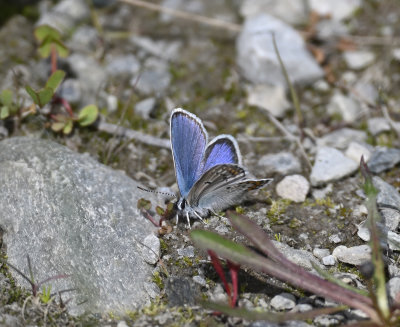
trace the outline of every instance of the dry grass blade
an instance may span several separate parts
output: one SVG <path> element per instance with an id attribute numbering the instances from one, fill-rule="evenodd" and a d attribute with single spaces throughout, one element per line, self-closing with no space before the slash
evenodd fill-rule
<path id="1" fill-rule="evenodd" d="M 241 30 L 241 26 L 239 25 L 211 18 L 194 14 L 161 6 L 147 1 L 135 0 L 118 0 L 121 2 L 155 11 L 162 12 L 168 14 L 177 18 L 188 20 L 199 23 L 214 27 L 221 28 L 235 32 L 239 32 Z"/>

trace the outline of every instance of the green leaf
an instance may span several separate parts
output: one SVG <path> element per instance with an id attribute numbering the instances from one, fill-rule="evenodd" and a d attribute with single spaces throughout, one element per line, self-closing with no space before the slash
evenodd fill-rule
<path id="1" fill-rule="evenodd" d="M 6 89 L 2 91 L 0 95 L 0 99 L 1 103 L 5 106 L 11 106 L 12 104 L 13 96 L 13 92 L 10 90 Z"/>
<path id="2" fill-rule="evenodd" d="M 68 134 L 70 134 L 73 128 L 73 121 L 71 120 L 69 120 L 65 126 L 63 130 L 63 133 L 67 135 Z"/>
<path id="3" fill-rule="evenodd" d="M 59 132 L 64 129 L 65 125 L 66 127 L 66 122 L 53 122 L 51 125 L 51 129 L 55 132 Z"/>
<path id="4" fill-rule="evenodd" d="M 10 113 L 9 111 L 9 107 L 8 106 L 5 106 L 1 107 L 0 115 L 0 119 L 4 119 L 8 117 Z"/>
<path id="5" fill-rule="evenodd" d="M 158 206 L 156 208 L 156 212 L 159 216 L 163 216 L 165 213 L 165 211 L 162 207 Z"/>
<path id="6" fill-rule="evenodd" d="M 54 93 L 53 89 L 46 87 L 37 92 L 37 93 L 39 100 L 39 106 L 42 107 L 49 103 L 52 98 L 54 94 Z"/>
<path id="7" fill-rule="evenodd" d="M 348 307 L 344 306 L 333 307 L 327 308 L 317 309 L 305 312 L 292 313 L 288 312 L 282 313 L 276 313 L 259 311 L 255 310 L 251 310 L 244 308 L 232 308 L 231 306 L 224 304 L 208 302 L 201 302 L 202 306 L 208 309 L 224 313 L 230 316 L 240 317 L 249 321 L 254 321 L 265 320 L 276 323 L 280 323 L 291 320 L 304 320 L 313 318 L 320 315 L 329 314 L 344 310 Z"/>
<path id="8" fill-rule="evenodd" d="M 37 27 L 36 27 L 34 31 L 34 34 L 36 38 L 39 42 L 43 42 L 46 38 L 55 40 L 60 39 L 60 35 L 59 31 L 52 27 L 48 25 L 41 25 Z"/>
<path id="9" fill-rule="evenodd" d="M 65 76 L 66 73 L 64 71 L 60 70 L 56 70 L 49 78 L 46 83 L 46 88 L 49 88 L 53 90 L 54 93 L 62 81 Z"/>
<path id="10" fill-rule="evenodd" d="M 64 58 L 68 56 L 69 54 L 69 50 L 64 43 L 60 40 L 54 40 L 54 43 L 52 44 L 55 44 L 56 50 L 59 56 L 60 57 Z"/>
<path id="11" fill-rule="evenodd" d="M 28 84 L 25 88 L 27 92 L 30 96 L 34 102 L 36 104 L 40 106 L 40 102 L 37 92 L 34 90 L 33 90 Z"/>
<path id="12" fill-rule="evenodd" d="M 91 104 L 83 108 L 80 112 L 78 117 L 78 121 L 81 126 L 86 126 L 90 125 L 95 122 L 98 116 L 98 109 L 96 105 Z"/>
<path id="13" fill-rule="evenodd" d="M 150 210 L 151 208 L 151 203 L 150 201 L 143 198 L 142 198 L 138 200 L 137 207 L 139 209 Z"/>

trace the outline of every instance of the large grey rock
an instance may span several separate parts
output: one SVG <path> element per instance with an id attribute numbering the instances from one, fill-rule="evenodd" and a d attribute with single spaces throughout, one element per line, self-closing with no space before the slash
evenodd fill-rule
<path id="1" fill-rule="evenodd" d="M 245 17 L 256 15 L 263 13 L 269 14 L 278 18 L 284 21 L 289 24 L 302 24 L 307 22 L 308 16 L 306 4 L 303 0 L 245 0 L 241 2 L 240 10 L 240 14 Z"/>
<path id="2" fill-rule="evenodd" d="M 333 249 L 332 256 L 339 261 L 353 265 L 360 265 L 371 259 L 371 250 L 369 245 L 363 245 L 351 247 L 348 247 L 341 245 Z"/>
<path id="3" fill-rule="evenodd" d="M 281 153 L 269 154 L 265 155 L 258 160 L 258 166 L 263 169 L 266 174 L 270 174 L 277 173 L 283 175 L 287 175 L 293 173 L 297 173 L 301 172 L 301 164 L 299 159 L 289 152 L 279 152 Z"/>
<path id="4" fill-rule="evenodd" d="M 332 181 L 335 181 L 352 174 L 357 170 L 358 164 L 354 161 L 346 157 L 343 153 L 338 150 L 334 148 L 328 147 L 322 147 L 317 151 L 315 162 L 311 172 L 310 179 L 312 186 L 318 186 L 323 185 Z"/>
<path id="5" fill-rule="evenodd" d="M 377 147 L 373 152 L 370 159 L 368 163 L 368 167 L 371 172 L 377 174 L 392 168 L 397 165 L 400 161 L 400 149 L 383 147 Z"/>
<path id="6" fill-rule="evenodd" d="M 279 196 L 285 199 L 288 199 L 295 202 L 304 202 L 309 191 L 310 185 L 307 179 L 301 175 L 296 174 L 296 175 L 285 176 L 284 179 L 279 182 L 276 187 L 276 191 Z"/>
<path id="7" fill-rule="evenodd" d="M 328 106 L 328 113 L 331 115 L 335 114 L 339 114 L 344 121 L 348 123 L 353 123 L 360 119 L 366 112 L 366 111 L 357 100 L 350 96 L 346 96 L 341 93 L 335 93 L 332 97 Z"/>
<path id="8" fill-rule="evenodd" d="M 137 193 L 137 184 L 121 172 L 113 170 L 84 155 L 78 154 L 65 147 L 50 141 L 25 137 L 15 137 L 0 142 L 0 186 L 2 193 L 0 200 L 0 226 L 5 231 L 3 239 L 7 252 L 9 262 L 29 275 L 25 256 L 29 254 L 32 262 L 35 279 L 39 281 L 57 274 L 67 274 L 71 277 L 50 282 L 53 291 L 71 288 L 78 289 L 69 295 L 73 300 L 71 307 L 72 312 L 80 313 L 85 310 L 91 312 L 124 312 L 138 308 L 150 300 L 149 291 L 155 291 L 151 280 L 153 267 L 145 262 L 148 257 L 145 239 L 154 232 L 154 228 L 150 222 L 141 216 L 136 208 L 136 203 L 142 195 Z M 21 284 L 28 286 L 12 269 L 11 272 Z M 85 301 L 80 307 L 73 304 Z"/>
<path id="9" fill-rule="evenodd" d="M 266 14 L 262 14 L 257 16 L 250 16 L 245 22 L 236 44 L 237 52 L 237 62 L 244 76 L 253 83 L 258 84 L 286 85 L 285 79 L 274 48 L 272 38 L 272 33 L 274 34 L 278 49 L 284 63 L 290 79 L 292 83 L 307 84 L 314 82 L 319 79 L 324 75 L 322 70 L 315 60 L 307 50 L 304 42 L 300 34 L 291 27 L 278 19 Z"/>

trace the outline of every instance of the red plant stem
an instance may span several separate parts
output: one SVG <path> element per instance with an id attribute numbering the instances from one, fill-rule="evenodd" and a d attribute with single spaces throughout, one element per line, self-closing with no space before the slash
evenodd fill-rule
<path id="1" fill-rule="evenodd" d="M 57 55 L 56 48 L 54 44 L 52 44 L 51 47 L 51 72 L 54 73 L 57 69 Z"/>
<path id="2" fill-rule="evenodd" d="M 228 295 L 230 303 L 230 306 L 233 307 L 232 302 L 231 290 L 227 281 L 225 277 L 221 263 L 215 252 L 214 252 L 210 250 L 207 251 L 211 259 L 212 265 L 213 263 L 214 268 L 222 281 L 224 285 L 225 290 Z"/>
<path id="3" fill-rule="evenodd" d="M 59 98 L 59 100 L 61 103 L 65 108 L 70 116 L 73 117 L 74 115 L 71 107 L 68 101 L 63 98 Z"/>
<path id="4" fill-rule="evenodd" d="M 238 272 L 241 266 L 233 263 L 234 262 L 228 261 L 228 266 L 230 270 L 232 284 L 233 286 L 233 292 L 232 299 L 231 304 L 232 302 L 232 307 L 236 307 L 236 303 L 238 298 Z"/>
<path id="5" fill-rule="evenodd" d="M 152 222 L 154 226 L 159 227 L 161 226 L 161 224 L 155 221 L 155 220 L 147 211 L 147 210 L 142 209 L 142 212 L 146 218 Z"/>

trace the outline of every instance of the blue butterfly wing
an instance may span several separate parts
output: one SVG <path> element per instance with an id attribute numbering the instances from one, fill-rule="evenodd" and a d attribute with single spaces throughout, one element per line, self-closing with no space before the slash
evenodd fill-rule
<path id="1" fill-rule="evenodd" d="M 171 142 L 175 168 L 176 177 L 181 197 L 186 197 L 194 184 L 202 173 L 203 158 L 207 142 L 207 133 L 200 119 L 194 115 L 182 109 L 176 109 L 172 112 L 170 121 L 171 135 Z"/>
<path id="2" fill-rule="evenodd" d="M 232 136 L 228 135 L 219 135 L 218 137 L 214 138 L 206 148 L 203 162 L 202 173 L 203 174 L 213 167 L 217 165 L 224 164 L 236 164 L 241 165 L 241 157 L 238 145 L 236 141 Z"/>

